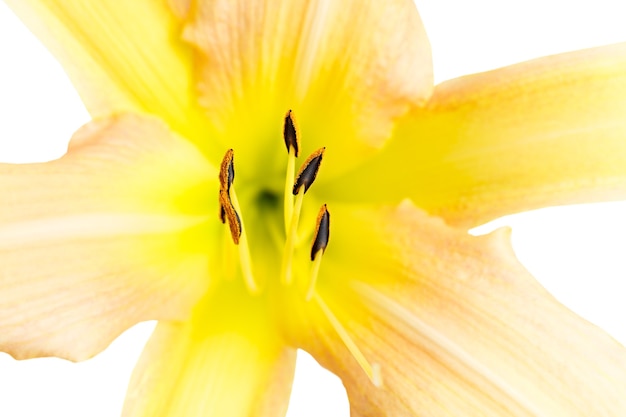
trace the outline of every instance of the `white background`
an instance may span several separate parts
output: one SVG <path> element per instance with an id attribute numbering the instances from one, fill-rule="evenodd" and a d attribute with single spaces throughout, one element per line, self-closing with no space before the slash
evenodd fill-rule
<path id="1" fill-rule="evenodd" d="M 540 56 L 626 40 L 624 0 L 564 1 L 547 0 L 511 1 L 416 0 L 432 44 L 437 81 L 505 65 Z M 583 316 L 602 327 L 626 345 L 626 308 L 623 284 L 626 280 L 626 204 L 589 205 L 542 210 L 509 217 L 494 223 L 514 226 L 513 243 L 520 259 L 542 283 L 562 301 Z M 0 1 L 0 162 L 43 161 L 61 156 L 72 132 L 89 118 L 59 66 Z M 114 417 L 119 415 L 130 372 L 154 324 L 144 323 L 125 333 L 106 351 L 92 360 L 75 365 L 58 359 L 40 359 L 18 362 L 0 353 L 0 416 L 17 417 L 50 416 L 85 417 Z M 349 414 L 344 392 L 338 379 L 319 368 L 311 358 L 301 354 L 289 417 L 314 416 L 344 417 Z"/>

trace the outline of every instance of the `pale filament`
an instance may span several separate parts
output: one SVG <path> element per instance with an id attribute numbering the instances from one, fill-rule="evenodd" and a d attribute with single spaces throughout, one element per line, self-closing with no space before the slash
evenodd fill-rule
<path id="1" fill-rule="evenodd" d="M 316 285 L 322 258 L 324 252 L 320 250 L 316 254 L 312 265 L 309 283 L 305 298 L 307 302 L 311 300 L 315 293 L 315 289 Z"/>
<path id="2" fill-rule="evenodd" d="M 314 293 L 313 298 L 318 304 L 320 308 L 348 350 L 363 370 L 374 386 L 380 388 L 382 385 L 382 378 L 380 365 L 376 363 L 371 364 L 365 357 L 349 334 L 328 306 L 323 300 L 319 294 Z"/>
<path id="3" fill-rule="evenodd" d="M 230 195 L 233 206 L 239 215 L 241 224 L 241 234 L 239 244 L 238 244 L 241 268 L 244 279 L 244 281 L 249 292 L 254 295 L 259 293 L 260 289 L 255 280 L 252 271 L 251 258 L 243 218 L 235 190 L 233 185 L 230 189 Z"/>
<path id="4" fill-rule="evenodd" d="M 295 163 L 296 159 L 295 150 L 292 146 L 289 150 L 284 195 L 284 217 L 285 233 L 289 233 L 289 228 L 291 223 L 291 219 L 293 215 L 293 207 L 294 201 L 292 191 L 293 184 L 295 172 Z"/>
<path id="5" fill-rule="evenodd" d="M 297 232 L 302 205 L 305 191 L 304 192 L 304 187 L 301 187 L 296 196 L 292 215 L 291 217 L 290 226 L 287 232 L 287 236 L 282 260 L 281 275 L 281 280 L 283 284 L 290 285 L 292 281 L 292 260 L 295 247 L 295 243 L 297 236 Z"/>
<path id="6" fill-rule="evenodd" d="M 232 238 L 229 230 L 225 230 L 223 234 L 224 238 L 223 248 L 222 255 L 222 277 L 227 281 L 231 281 L 235 279 L 236 271 L 234 265 L 236 265 L 234 258 L 234 251 L 232 247 Z"/>

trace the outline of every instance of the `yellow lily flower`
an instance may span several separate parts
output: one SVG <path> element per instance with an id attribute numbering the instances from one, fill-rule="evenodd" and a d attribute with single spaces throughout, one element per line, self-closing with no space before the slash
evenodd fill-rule
<path id="1" fill-rule="evenodd" d="M 59 56 L 95 120 L 76 132 L 65 157 L 45 164 L 0 165 L 0 266 L 0 349 L 20 358 L 54 355 L 78 361 L 95 355 L 131 324 L 150 319 L 161 320 L 135 371 L 124 410 L 124 416 L 280 415 L 286 410 L 296 347 L 304 348 L 345 382 L 354 416 L 528 415 L 619 416 L 626 412 L 626 353 L 610 337 L 564 308 L 542 289 L 515 259 L 505 229 L 484 237 L 469 237 L 466 229 L 501 215 L 549 205 L 624 198 L 626 187 L 626 70 L 626 44 L 542 59 L 433 86 L 429 47 L 418 15 L 410 1 L 364 2 L 285 1 L 281 2 L 152 2 L 12 0 L 7 2 Z M 318 176 L 306 194 L 293 195 L 296 145 L 304 158 L 326 145 Z"/>

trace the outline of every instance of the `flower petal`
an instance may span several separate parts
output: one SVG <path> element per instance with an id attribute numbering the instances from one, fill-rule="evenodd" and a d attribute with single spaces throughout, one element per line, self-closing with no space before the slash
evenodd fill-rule
<path id="1" fill-rule="evenodd" d="M 7 0 L 8 4 L 60 61 L 69 75 L 92 116 L 99 117 L 122 111 L 140 111 L 155 114 L 166 120 L 171 127 L 191 138 L 201 137 L 206 122 L 198 111 L 193 82 L 191 49 L 180 39 L 180 23 L 164 1 L 138 0 L 130 2 L 111 0 L 84 1 L 76 0 Z"/>
<path id="2" fill-rule="evenodd" d="M 552 205 L 621 199 L 626 198 L 626 43 L 544 58 L 447 82 L 438 86 L 426 111 L 416 113 L 398 129 L 386 153 L 337 183 L 334 191 L 340 199 L 389 200 L 410 196 L 420 207 L 445 218 L 449 223 L 471 227 L 503 215 Z"/>
<path id="3" fill-rule="evenodd" d="M 244 417 L 281 417 L 286 413 L 295 366 L 295 350 L 282 345 L 276 330 L 266 316 L 239 299 L 226 301 L 221 297 L 202 303 L 190 321 L 182 323 L 164 322 L 159 323 L 142 356 L 130 382 L 123 417 L 190 417 L 213 416 Z"/>
<path id="4" fill-rule="evenodd" d="M 128 116 L 119 116 L 86 125 L 74 135 L 68 153 L 60 159 L 46 163 L 18 165 L 0 164 L 0 266 L 0 349 L 18 358 L 52 355 L 76 360 L 88 358 L 103 349 L 125 329 L 140 321 L 158 318 L 180 319 L 187 316 L 208 285 L 206 239 L 197 236 L 210 236 L 206 222 L 206 207 L 192 207 L 193 191 L 212 183 L 217 191 L 216 173 L 189 143 L 172 135 L 163 124 L 153 119 Z"/>
<path id="5" fill-rule="evenodd" d="M 168 5 L 174 14 L 178 19 L 182 20 L 186 19 L 191 8 L 192 0 L 167 0 Z"/>
<path id="6" fill-rule="evenodd" d="M 282 139 L 283 118 L 286 111 L 292 109 L 298 121 L 305 156 L 322 146 L 328 146 L 337 157 L 325 160 L 325 171 L 328 175 L 351 166 L 380 147 L 391 134 L 392 120 L 405 113 L 411 106 L 426 101 L 432 89 L 432 71 L 430 47 L 414 4 L 411 0 L 373 1 L 284 0 L 278 1 L 216 0 L 197 2 L 184 33 L 186 39 L 198 48 L 200 66 L 199 75 L 201 100 L 208 116 L 221 132 L 221 139 L 237 150 L 239 161 L 248 166 L 259 164 L 270 167 L 275 160 L 284 164 L 284 149 Z"/>
<path id="7" fill-rule="evenodd" d="M 375 388 L 313 304 L 309 312 L 317 331 L 304 335 L 304 347 L 323 364 L 341 377 L 349 394 L 353 415 L 360 416 L 617 416 L 626 414 L 626 350 L 599 329 L 574 314 L 551 297 L 517 261 L 509 245 L 507 231 L 501 230 L 486 236 L 474 237 L 446 226 L 440 219 L 430 217 L 408 202 L 395 209 L 350 210 L 333 207 L 333 241 L 325 256 L 318 292 L 345 326 L 352 338 L 368 360 L 381 366 L 382 388 Z"/>

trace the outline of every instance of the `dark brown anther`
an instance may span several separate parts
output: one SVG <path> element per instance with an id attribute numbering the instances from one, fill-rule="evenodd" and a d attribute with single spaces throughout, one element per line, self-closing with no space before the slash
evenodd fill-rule
<path id="1" fill-rule="evenodd" d="M 234 153 L 233 149 L 229 149 L 226 153 L 222 161 L 219 176 L 220 186 L 220 190 L 224 190 L 229 191 L 231 186 L 234 181 L 235 174 L 234 167 Z"/>
<path id="2" fill-rule="evenodd" d="M 283 132 L 285 144 L 288 152 L 290 152 L 291 147 L 293 147 L 295 156 L 298 157 L 299 155 L 299 141 L 298 134 L 294 117 L 290 109 L 285 115 L 284 126 L 284 130 Z"/>
<path id="3" fill-rule="evenodd" d="M 219 217 L 221 221 L 223 224 L 226 223 L 226 213 L 224 207 L 220 201 L 220 212 Z"/>
<path id="4" fill-rule="evenodd" d="M 326 203 L 321 208 L 317 218 L 316 225 L 315 237 L 312 245 L 311 254 L 311 261 L 314 261 L 317 254 L 320 250 L 324 252 L 327 246 L 329 241 L 329 237 L 330 215 L 327 209 Z"/>
<path id="5" fill-rule="evenodd" d="M 240 237 L 242 232 L 241 221 L 239 216 L 232 204 L 228 191 L 224 190 L 220 190 L 220 202 L 224 216 L 228 223 L 231 233 L 232 238 L 235 244 L 239 244 Z"/>
<path id="6" fill-rule="evenodd" d="M 319 149 L 309 156 L 302 166 L 296 178 L 293 189 L 293 194 L 297 195 L 300 190 L 300 188 L 304 186 L 304 192 L 305 194 L 314 181 L 317 175 L 322 160 L 325 147 Z"/>

